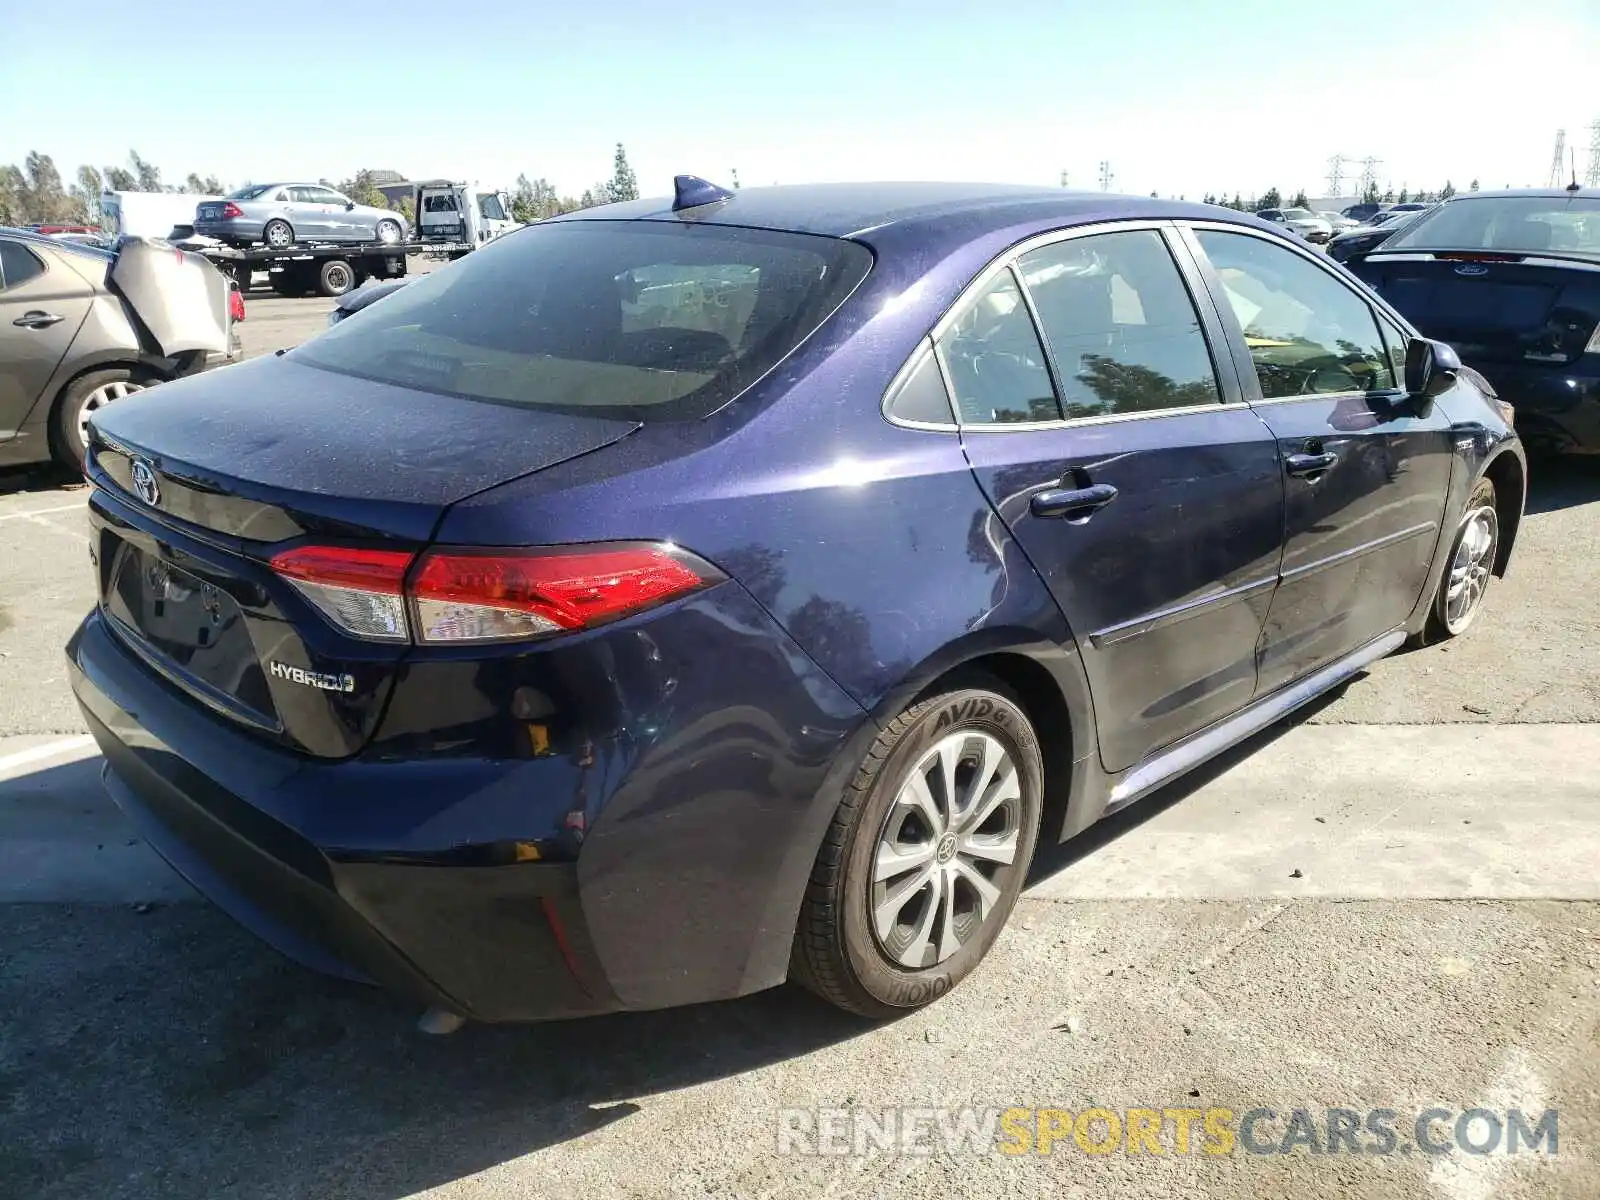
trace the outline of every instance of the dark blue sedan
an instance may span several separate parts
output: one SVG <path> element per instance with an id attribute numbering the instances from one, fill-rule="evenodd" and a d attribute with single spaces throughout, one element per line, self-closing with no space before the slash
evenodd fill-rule
<path id="1" fill-rule="evenodd" d="M 1461 194 L 1414 220 L 1351 267 L 1427 335 L 1449 342 L 1467 365 L 1481 372 L 1500 396 L 1515 406 L 1517 427 L 1527 445 L 1535 451 L 1600 453 L 1600 190 L 1564 189 Z"/>
<path id="2" fill-rule="evenodd" d="M 106 785 L 155 847 L 216 904 L 296 959 L 479 1020 L 518 1020 L 674 1005 L 746 994 L 794 978 L 847 1010 L 885 1017 L 935 1000 L 983 959 L 1016 901 L 1038 842 L 1068 839 L 1401 647 L 1464 632 L 1509 557 L 1523 509 L 1525 466 L 1518 438 L 1458 361 L 1326 258 L 1254 218 L 1203 206 L 1047 190 L 904 184 L 725 191 L 684 176 L 675 196 L 586 211 L 513 234 L 353 315 L 297 350 L 165 387 L 95 417 L 88 468 L 99 603 L 69 644 L 73 685 L 106 759 Z"/>

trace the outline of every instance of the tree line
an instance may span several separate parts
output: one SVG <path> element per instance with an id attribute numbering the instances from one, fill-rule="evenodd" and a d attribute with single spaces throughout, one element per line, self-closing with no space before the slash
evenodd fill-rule
<path id="1" fill-rule="evenodd" d="M 51 155 L 31 150 L 21 164 L 0 164 L 0 225 L 51 224 L 97 224 L 100 218 L 99 199 L 103 191 L 139 191 L 220 195 L 236 190 L 213 174 L 204 176 L 191 171 L 180 185 L 164 181 L 161 169 L 131 149 L 125 166 L 80 165 L 71 184 L 65 182 Z M 532 180 L 520 173 L 511 194 L 513 217 L 525 223 L 584 208 L 639 197 L 638 180 L 620 141 L 616 144 L 611 177 L 587 187 L 579 196 L 563 195 L 544 178 Z M 358 203 L 395 209 L 414 224 L 414 200 L 408 195 L 391 202 L 379 186 L 406 181 L 398 170 L 362 168 L 338 183 L 323 178 L 317 182 L 336 189 Z M 247 179 L 238 188 L 250 186 Z"/>
<path id="2" fill-rule="evenodd" d="M 1272 187 L 1258 197 L 1244 198 L 1236 191 L 1230 200 L 1226 194 L 1206 193 L 1202 202 L 1245 212 L 1288 207 L 1310 208 L 1306 192 L 1302 188 L 1286 204 L 1279 189 Z M 1361 202 L 1390 205 L 1411 202 L 1436 202 L 1448 199 L 1458 192 L 1452 182 L 1447 182 L 1437 191 L 1420 190 L 1414 193 L 1403 184 L 1397 193 L 1392 186 L 1380 191 L 1375 185 L 1369 185 L 1361 194 Z M 1474 192 L 1479 191 L 1479 180 L 1473 179 L 1467 190 Z"/>

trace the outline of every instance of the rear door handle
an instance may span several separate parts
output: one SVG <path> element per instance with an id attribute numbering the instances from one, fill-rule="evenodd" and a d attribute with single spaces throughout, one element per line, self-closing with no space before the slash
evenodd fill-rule
<path id="1" fill-rule="evenodd" d="M 1337 463 L 1338 455 L 1332 452 L 1316 453 L 1303 453 L 1288 455 L 1284 461 L 1286 470 L 1290 475 L 1301 477 L 1312 475 L 1327 470 Z"/>
<path id="2" fill-rule="evenodd" d="M 1075 489 L 1050 488 L 1033 495 L 1030 502 L 1031 511 L 1035 516 L 1043 518 L 1086 519 L 1113 501 L 1119 493 L 1114 486 L 1102 483 Z"/>
<path id="3" fill-rule="evenodd" d="M 12 322 L 14 326 L 33 329 L 43 329 L 60 322 L 64 318 L 59 315 L 38 310 L 34 310 L 26 313 Z"/>

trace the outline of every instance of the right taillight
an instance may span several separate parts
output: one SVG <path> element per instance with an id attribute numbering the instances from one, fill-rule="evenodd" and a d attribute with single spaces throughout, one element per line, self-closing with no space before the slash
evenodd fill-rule
<path id="1" fill-rule="evenodd" d="M 234 219 L 241 218 L 245 215 L 243 211 L 236 203 L 228 202 L 223 207 L 221 216 L 225 219 Z"/>
<path id="2" fill-rule="evenodd" d="M 442 548 L 426 551 L 414 560 L 408 552 L 302 547 L 276 555 L 271 564 L 336 626 L 362 639 L 436 644 L 513 641 L 584 629 L 628 616 L 703 588 L 724 578 L 715 568 L 675 546 L 662 543 L 615 543 L 566 548 L 512 549 Z"/>

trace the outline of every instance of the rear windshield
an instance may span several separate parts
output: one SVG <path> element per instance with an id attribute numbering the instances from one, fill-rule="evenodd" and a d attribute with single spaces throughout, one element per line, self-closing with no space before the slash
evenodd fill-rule
<path id="1" fill-rule="evenodd" d="M 598 220 L 544 223 L 494 241 L 341 322 L 292 353 L 296 358 L 319 367 L 401 386 L 540 409 L 644 421 L 697 419 L 718 409 L 762 376 L 819 327 L 867 274 L 873 258 L 859 243 L 811 235 L 675 222 Z"/>
<path id="2" fill-rule="evenodd" d="M 1309 210 L 1298 208 L 1289 208 L 1291 209 L 1282 210 L 1284 217 L 1295 220 L 1303 220 L 1310 219 L 1314 216 Z"/>
<path id="3" fill-rule="evenodd" d="M 1527 253 L 1552 252 L 1600 257 L 1600 201 L 1588 198 L 1517 196 L 1464 199 L 1447 203 L 1411 221 L 1385 245 L 1385 249 L 1475 249 Z"/>
<path id="4" fill-rule="evenodd" d="M 237 200 L 254 200 L 278 185 L 248 185 L 229 194 L 227 198 Z"/>

